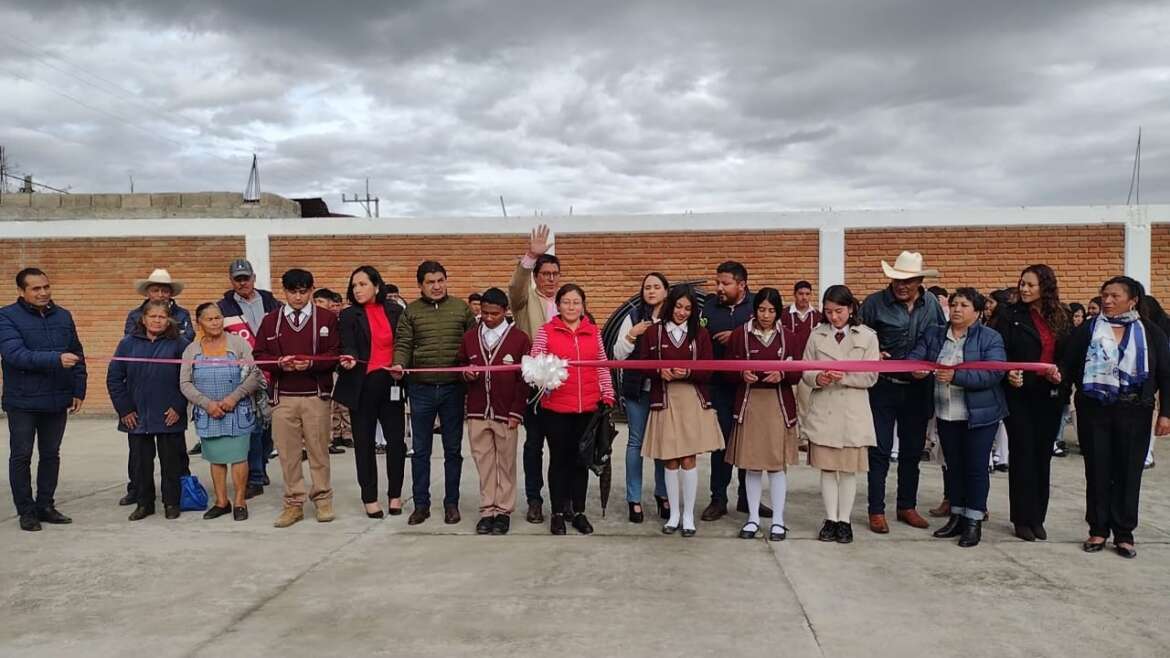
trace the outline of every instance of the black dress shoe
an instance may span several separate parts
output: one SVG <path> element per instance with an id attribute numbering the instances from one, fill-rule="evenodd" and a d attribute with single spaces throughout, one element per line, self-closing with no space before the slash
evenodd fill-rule
<path id="1" fill-rule="evenodd" d="M 171 520 L 179 518 L 181 511 L 179 505 L 164 505 L 164 517 L 169 520 Z"/>
<path id="2" fill-rule="evenodd" d="M 738 534 L 738 537 L 742 539 L 754 539 L 759 531 L 759 524 L 749 521 L 741 529 Z"/>
<path id="3" fill-rule="evenodd" d="M 386 447 L 380 445 L 375 447 L 375 453 L 379 455 L 384 455 L 386 452 Z"/>
<path id="4" fill-rule="evenodd" d="M 430 505 L 425 506 L 416 506 L 408 518 L 408 525 L 418 525 L 426 521 L 430 516 Z"/>
<path id="5" fill-rule="evenodd" d="M 1117 554 L 1122 557 L 1128 559 L 1132 559 L 1136 558 L 1137 554 L 1136 550 L 1133 548 L 1127 548 L 1120 545 L 1115 544 L 1114 549 Z"/>
<path id="6" fill-rule="evenodd" d="M 745 497 L 738 499 L 736 508 L 737 512 L 745 514 L 749 513 L 748 505 Z M 759 516 L 765 518 L 771 518 L 773 515 L 773 510 L 768 506 L 762 503 L 759 508 Z"/>
<path id="7" fill-rule="evenodd" d="M 550 519 L 550 533 L 554 535 L 566 535 L 567 531 L 565 522 L 564 515 L 560 513 L 552 513 Z"/>
<path id="8" fill-rule="evenodd" d="M 639 524 L 644 522 L 644 513 L 640 503 L 633 502 L 629 502 L 629 522 Z"/>
<path id="9" fill-rule="evenodd" d="M 669 502 L 667 498 L 656 496 L 655 497 L 657 512 L 660 519 L 664 520 L 669 519 L 670 513 Z"/>
<path id="10" fill-rule="evenodd" d="M 476 534 L 481 535 L 486 535 L 490 534 L 494 526 L 494 517 L 489 516 L 487 517 L 481 517 L 475 527 Z"/>
<path id="11" fill-rule="evenodd" d="M 661 529 L 661 533 L 669 535 L 676 533 L 679 529 L 679 525 L 672 526 L 668 524 L 664 524 Z"/>
<path id="12" fill-rule="evenodd" d="M 696 534 L 696 529 L 692 528 L 682 528 L 680 532 L 681 537 L 686 538 L 694 537 Z"/>
<path id="13" fill-rule="evenodd" d="M 127 506 L 135 504 L 137 500 L 136 494 L 127 494 L 120 498 L 117 504 L 120 506 Z"/>
<path id="14" fill-rule="evenodd" d="M 498 536 L 506 535 L 510 529 L 510 516 L 506 514 L 501 514 L 496 516 L 492 525 L 491 534 Z"/>
<path id="15" fill-rule="evenodd" d="M 50 524 L 72 524 L 72 519 L 58 511 L 55 507 L 50 507 L 42 510 L 38 510 L 37 517 L 39 521 Z"/>
<path id="16" fill-rule="evenodd" d="M 1043 525 L 1039 524 L 1031 527 L 1034 535 L 1037 540 L 1046 541 L 1048 538 L 1046 531 Z"/>
<path id="17" fill-rule="evenodd" d="M 401 515 L 403 512 L 402 506 L 396 507 L 391 506 L 389 501 L 388 501 L 386 513 L 390 516 L 394 516 Z"/>
<path id="18" fill-rule="evenodd" d="M 131 521 L 136 521 L 141 520 L 155 513 L 155 509 L 153 505 L 138 505 L 134 511 L 129 515 L 128 519 Z"/>
<path id="19" fill-rule="evenodd" d="M 375 512 L 371 512 L 367 511 L 366 512 L 367 517 L 373 519 L 381 519 L 385 517 L 383 510 L 379 509 Z"/>
<path id="20" fill-rule="evenodd" d="M 839 543 L 845 544 L 852 543 L 854 537 L 850 522 L 838 522 L 836 540 Z"/>
<path id="21" fill-rule="evenodd" d="M 354 443 L 352 439 L 340 438 L 342 439 L 338 439 L 339 444 L 343 447 L 348 448 L 354 448 Z"/>
<path id="22" fill-rule="evenodd" d="M 1032 542 L 1036 540 L 1036 537 L 1031 527 L 1026 525 L 1016 524 L 1014 527 L 1014 532 L 1015 536 L 1022 540 Z"/>
<path id="23" fill-rule="evenodd" d="M 710 504 L 705 508 L 700 517 L 701 520 L 708 522 L 717 520 L 728 513 L 726 502 L 712 500 Z M 669 512 L 666 517 L 669 518 Z"/>
<path id="24" fill-rule="evenodd" d="M 444 504 L 444 523 L 449 525 L 458 524 L 461 520 L 461 515 L 458 506 L 455 504 Z"/>
<path id="25" fill-rule="evenodd" d="M 594 533 L 594 529 L 584 513 L 579 513 L 574 515 L 572 522 L 572 525 L 580 534 L 587 535 Z"/>
<path id="26" fill-rule="evenodd" d="M 261 484 L 263 486 L 270 486 L 271 482 L 269 477 L 265 474 L 262 479 Z"/>
<path id="27" fill-rule="evenodd" d="M 833 542 L 837 541 L 837 528 L 838 522 L 829 520 L 825 520 L 821 529 L 818 535 L 818 540 L 825 542 Z"/>
<path id="28" fill-rule="evenodd" d="M 526 515 L 526 522 L 534 524 L 540 524 L 544 522 L 542 502 L 535 499 L 530 499 L 528 502 L 528 509 Z"/>
<path id="29" fill-rule="evenodd" d="M 245 499 L 250 499 L 262 494 L 263 494 L 264 490 L 263 486 L 256 484 L 248 484 L 246 488 L 245 495 Z"/>
<path id="30" fill-rule="evenodd" d="M 1098 543 L 1091 542 L 1086 540 L 1086 541 L 1082 543 L 1082 549 L 1084 552 L 1091 553 L 1099 552 L 1103 550 L 1106 542 L 1104 540 Z"/>
<path id="31" fill-rule="evenodd" d="M 942 527 L 931 534 L 936 538 L 952 538 L 957 537 L 963 534 L 964 526 L 963 522 L 965 517 L 957 514 L 951 514 L 947 523 Z"/>
<path id="32" fill-rule="evenodd" d="M 188 451 L 188 455 L 196 455 L 201 454 L 201 443 L 197 443 Z"/>
<path id="33" fill-rule="evenodd" d="M 301 453 L 301 461 L 303 462 L 308 460 L 308 454 L 306 449 L 303 449 Z"/>
<path id="34" fill-rule="evenodd" d="M 19 526 L 24 531 L 38 531 L 42 530 L 42 526 L 35 514 L 29 513 L 28 514 L 24 514 L 19 517 Z"/>
<path id="35" fill-rule="evenodd" d="M 968 519 L 964 519 L 965 522 L 963 530 L 958 542 L 958 546 L 963 547 L 973 547 L 979 544 L 981 540 L 981 531 L 982 521 Z"/>
<path id="36" fill-rule="evenodd" d="M 212 506 L 203 514 L 203 519 L 208 520 L 215 519 L 230 513 L 233 509 L 230 503 L 223 507 L 217 506 Z"/>
<path id="37" fill-rule="evenodd" d="M 775 542 L 786 540 L 787 528 L 779 524 L 772 524 L 769 533 L 769 540 Z"/>
<path id="38" fill-rule="evenodd" d="M 331 444 L 328 448 L 328 454 L 344 454 L 345 452 L 344 448 L 336 445 Z"/>
<path id="39" fill-rule="evenodd" d="M 1001 463 L 995 465 L 994 470 L 998 472 L 1009 472 L 1010 468 L 1008 463 Z"/>
<path id="40" fill-rule="evenodd" d="M 236 521 L 243 521 L 249 518 L 248 508 L 245 506 L 235 506 L 233 510 L 233 519 Z"/>

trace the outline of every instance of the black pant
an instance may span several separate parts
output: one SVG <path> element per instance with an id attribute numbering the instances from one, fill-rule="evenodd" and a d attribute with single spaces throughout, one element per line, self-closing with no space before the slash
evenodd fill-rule
<path id="1" fill-rule="evenodd" d="M 933 390 L 931 382 L 894 383 L 883 377 L 868 391 L 878 445 L 869 448 L 868 496 L 868 513 L 873 514 L 885 514 L 886 479 L 889 471 L 895 424 L 898 432 L 900 458 L 898 463 L 897 510 L 916 508 L 919 477 L 919 465 L 924 446 Z"/>
<path id="2" fill-rule="evenodd" d="M 525 495 L 529 502 L 543 503 L 542 490 L 544 485 L 543 472 L 543 450 L 546 434 L 541 422 L 546 412 L 538 410 L 539 401 L 527 405 L 525 413 L 525 440 L 523 446 L 523 462 L 525 482 Z"/>
<path id="3" fill-rule="evenodd" d="M 157 442 L 157 452 L 160 465 L 162 498 L 164 505 L 177 506 L 180 501 L 180 478 L 183 474 L 182 458 L 186 453 L 186 449 L 183 432 L 173 433 L 143 434 L 129 434 L 129 439 L 132 445 L 132 452 L 137 452 L 137 467 L 134 483 L 137 494 L 137 501 L 139 506 L 153 506 L 156 498 L 154 479 L 154 462 Z"/>
<path id="4" fill-rule="evenodd" d="M 363 503 L 375 503 L 378 498 L 378 474 L 375 445 L 376 427 L 380 423 L 387 443 L 386 458 L 386 468 L 388 483 L 387 498 L 401 498 L 406 457 L 405 432 L 405 401 L 391 399 L 391 378 L 388 372 L 379 370 L 366 375 L 357 407 L 350 410 L 356 469 Z"/>
<path id="5" fill-rule="evenodd" d="M 944 472 L 944 484 L 952 514 L 964 514 L 967 518 L 982 520 L 989 492 L 990 476 L 987 468 L 995 436 L 998 430 L 998 423 L 976 428 L 969 428 L 967 421 L 953 421 L 937 420 L 937 427 L 940 442 L 947 466 Z"/>
<path id="6" fill-rule="evenodd" d="M 19 515 L 33 514 L 38 510 L 44 510 L 54 507 L 54 494 L 57 486 L 60 460 L 59 452 L 67 420 L 67 412 L 37 412 L 9 410 L 7 414 L 10 439 L 9 477 L 14 502 Z M 34 500 L 31 477 L 31 462 L 34 443 L 38 446 L 39 457 L 36 496 Z"/>
<path id="7" fill-rule="evenodd" d="M 1108 538 L 1112 531 L 1115 543 L 1134 543 L 1133 531 L 1138 523 L 1139 495 L 1145 457 L 1149 446 L 1153 409 L 1139 404 L 1120 403 L 1109 405 L 1078 395 L 1076 400 L 1077 428 L 1080 447 L 1083 455 L 1086 477 L 1086 519 L 1091 535 Z M 1013 453 L 1011 463 L 1015 468 L 1015 457 Z"/>
<path id="8" fill-rule="evenodd" d="M 128 452 L 127 469 L 128 477 L 126 489 L 127 495 L 132 499 L 137 500 L 138 496 L 137 490 L 135 484 L 135 474 L 139 468 L 138 464 L 140 459 L 136 447 L 136 442 L 128 434 Z M 185 448 L 181 458 L 181 475 L 190 475 L 189 464 L 189 458 Z"/>
<path id="9" fill-rule="evenodd" d="M 1050 484 L 1050 470 L 1053 440 L 1059 429 L 1064 402 L 1060 398 L 1043 395 L 1009 394 L 1009 416 L 1004 420 L 1009 440 L 1009 485 L 1010 519 L 1013 524 L 1032 527 L 1042 525 L 1045 521 L 1049 502 Z"/>
<path id="10" fill-rule="evenodd" d="M 552 513 L 584 513 L 589 473 L 587 465 L 580 464 L 578 447 L 593 413 L 557 413 L 542 409 L 540 413 L 548 441 L 550 457 L 548 476 Z"/>
<path id="11" fill-rule="evenodd" d="M 712 402 L 725 443 L 729 443 L 734 426 L 734 409 L 736 391 L 734 387 L 711 385 Z M 710 480 L 711 502 L 728 503 L 727 489 L 730 483 L 733 466 L 725 460 L 725 449 L 711 452 L 711 469 Z M 737 468 L 739 485 L 738 498 L 743 501 L 745 497 L 745 471 Z"/>

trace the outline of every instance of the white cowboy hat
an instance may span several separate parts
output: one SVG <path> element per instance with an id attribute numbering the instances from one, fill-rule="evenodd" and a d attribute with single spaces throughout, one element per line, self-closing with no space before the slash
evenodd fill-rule
<path id="1" fill-rule="evenodd" d="M 921 277 L 939 277 L 938 269 L 923 269 L 923 256 L 917 252 L 902 251 L 892 267 L 885 260 L 881 261 L 882 268 L 887 278 L 895 280 L 906 280 Z"/>
<path id="2" fill-rule="evenodd" d="M 147 279 L 136 281 L 136 289 L 139 295 L 146 296 L 148 287 L 154 284 L 171 286 L 172 292 L 172 296 L 178 296 L 184 288 L 184 284 L 180 281 L 174 280 L 166 269 L 159 268 L 154 270 Z"/>

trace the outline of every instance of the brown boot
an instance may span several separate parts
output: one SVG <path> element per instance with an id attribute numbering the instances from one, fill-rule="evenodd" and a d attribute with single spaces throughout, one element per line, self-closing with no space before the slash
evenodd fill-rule
<path id="1" fill-rule="evenodd" d="M 928 514 L 932 517 L 941 518 L 946 518 L 950 516 L 951 505 L 945 497 L 941 502 L 938 507 L 928 510 Z"/>
<path id="2" fill-rule="evenodd" d="M 869 528 L 872 532 L 880 534 L 885 534 L 889 533 L 889 528 L 885 514 L 869 514 Z"/>
<path id="3" fill-rule="evenodd" d="M 316 512 L 316 520 L 321 523 L 333 521 L 335 517 L 332 502 L 331 500 L 328 499 L 319 501 L 315 502 Z"/>
<path id="4" fill-rule="evenodd" d="M 525 518 L 528 523 L 536 524 L 540 524 L 544 522 L 544 518 L 542 504 L 540 501 L 531 498 L 528 502 L 528 510 Z"/>
<path id="5" fill-rule="evenodd" d="M 929 528 L 929 522 L 917 512 L 915 508 L 911 508 L 897 511 L 897 520 L 916 528 L 923 529 Z"/>
<path id="6" fill-rule="evenodd" d="M 274 523 L 274 527 L 281 528 L 286 528 L 304 519 L 303 509 L 301 507 L 289 506 L 285 506 L 280 515 Z"/>
<path id="7" fill-rule="evenodd" d="M 727 503 L 713 500 L 703 511 L 700 517 L 702 521 L 715 521 L 728 514 Z"/>

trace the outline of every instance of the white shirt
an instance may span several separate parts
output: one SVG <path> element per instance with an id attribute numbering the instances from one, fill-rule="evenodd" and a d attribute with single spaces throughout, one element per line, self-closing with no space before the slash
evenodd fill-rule
<path id="1" fill-rule="evenodd" d="M 812 306 L 811 306 L 803 312 L 799 311 L 795 305 L 790 305 L 790 313 L 802 322 L 804 322 L 814 310 Z"/>
<path id="2" fill-rule="evenodd" d="M 673 322 L 669 322 L 664 326 L 672 343 L 677 347 L 681 347 L 685 341 L 687 336 L 687 327 L 684 325 L 678 325 Z"/>
<path id="3" fill-rule="evenodd" d="M 493 329 L 484 324 L 480 324 L 480 334 L 483 345 L 489 350 L 494 349 L 501 340 L 508 329 L 509 325 L 506 321 L 502 322 Z"/>
<path id="4" fill-rule="evenodd" d="M 309 304 L 298 311 L 287 305 L 283 305 L 283 313 L 289 324 L 293 329 L 299 332 L 307 323 L 311 317 L 312 313 L 313 305 Z M 299 313 L 299 318 L 295 315 Z"/>

